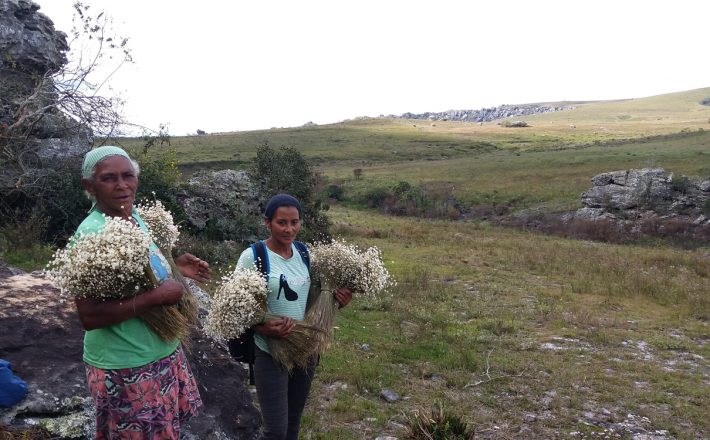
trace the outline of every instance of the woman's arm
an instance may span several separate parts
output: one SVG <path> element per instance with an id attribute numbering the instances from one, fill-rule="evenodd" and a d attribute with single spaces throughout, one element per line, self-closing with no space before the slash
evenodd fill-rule
<path id="1" fill-rule="evenodd" d="M 183 285 L 173 280 L 166 280 L 156 288 L 129 298 L 106 300 L 87 298 L 75 300 L 80 321 L 85 330 L 92 330 L 112 326 L 144 313 L 154 306 L 176 304 L 181 298 L 183 294 Z"/>

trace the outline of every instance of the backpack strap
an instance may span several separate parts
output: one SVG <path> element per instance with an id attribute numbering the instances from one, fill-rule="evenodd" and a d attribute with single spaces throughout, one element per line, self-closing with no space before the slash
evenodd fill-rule
<path id="1" fill-rule="evenodd" d="M 265 244 L 262 240 L 258 242 L 250 244 L 253 254 L 254 265 L 264 277 L 266 282 L 268 283 L 268 277 L 270 270 L 270 266 Z M 250 385 L 254 385 L 254 372 L 253 367 L 255 356 L 254 330 L 250 328 L 246 330 L 248 340 L 250 344 L 250 352 L 247 356 L 247 361 L 249 368 L 249 381 Z"/>
<path id="2" fill-rule="evenodd" d="M 268 275 L 270 271 L 270 266 L 267 252 L 265 243 L 261 239 L 260 241 L 252 244 L 249 246 L 252 248 L 253 256 L 254 263 L 257 268 L 268 281 Z"/>
<path id="3" fill-rule="evenodd" d="M 308 247 L 302 242 L 299 241 L 295 241 L 293 242 L 301 257 L 309 272 L 310 274 L 310 256 Z"/>

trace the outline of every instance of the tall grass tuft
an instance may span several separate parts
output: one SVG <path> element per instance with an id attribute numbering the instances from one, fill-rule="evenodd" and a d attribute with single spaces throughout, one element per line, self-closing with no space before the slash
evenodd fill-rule
<path id="1" fill-rule="evenodd" d="M 414 410 L 411 414 L 405 414 L 407 430 L 405 438 L 415 440 L 472 440 L 474 437 L 474 432 L 460 416 L 453 414 L 447 412 L 441 402 L 437 402 L 433 408 L 429 410 L 423 409 Z"/>

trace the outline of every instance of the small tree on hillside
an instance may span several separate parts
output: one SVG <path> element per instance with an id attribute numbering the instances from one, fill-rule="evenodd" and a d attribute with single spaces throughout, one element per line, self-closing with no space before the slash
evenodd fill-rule
<path id="1" fill-rule="evenodd" d="M 257 149 L 256 157 L 252 166 L 249 171 L 251 178 L 260 184 L 262 192 L 267 198 L 279 193 L 287 193 L 299 199 L 304 209 L 304 230 L 301 235 L 303 240 L 312 241 L 328 237 L 329 220 L 323 211 L 327 209 L 315 195 L 316 176 L 304 156 L 293 147 L 283 147 L 278 151 L 273 149 L 266 143 Z"/>

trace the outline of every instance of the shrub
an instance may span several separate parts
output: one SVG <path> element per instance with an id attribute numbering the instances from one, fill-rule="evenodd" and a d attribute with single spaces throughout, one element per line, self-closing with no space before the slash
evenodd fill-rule
<path id="1" fill-rule="evenodd" d="M 325 189 L 323 193 L 324 197 L 332 199 L 339 201 L 343 201 L 345 198 L 344 193 L 344 189 L 339 185 L 333 184 L 329 184 Z"/>
<path id="2" fill-rule="evenodd" d="M 518 128 L 529 127 L 529 125 L 527 122 L 520 120 L 513 121 L 507 120 L 505 120 L 500 123 L 501 126 L 508 128 Z"/>
<path id="3" fill-rule="evenodd" d="M 177 164 L 177 152 L 173 147 L 160 148 L 145 148 L 140 151 L 129 151 L 130 156 L 139 163 L 140 171 L 137 199 L 143 198 L 160 200 L 172 214 L 176 223 L 186 220 L 185 212 L 177 201 L 177 195 L 181 174 Z"/>
<path id="4" fill-rule="evenodd" d="M 380 208 L 387 197 L 391 195 L 389 189 L 382 187 L 375 187 L 368 190 L 363 196 L 364 202 L 368 208 Z"/>
<path id="5" fill-rule="evenodd" d="M 33 223 L 37 219 L 43 219 L 43 228 L 34 238 L 61 244 L 72 234 L 78 225 L 84 218 L 91 204 L 84 194 L 80 184 L 80 163 L 74 159 L 55 164 L 55 168 L 47 168 L 42 170 L 44 177 L 40 188 L 22 188 L 0 193 L 0 227 L 21 228 L 28 222 Z"/>
<path id="6" fill-rule="evenodd" d="M 416 410 L 410 415 L 405 415 L 407 429 L 406 438 L 416 440 L 470 440 L 474 439 L 474 432 L 462 418 L 456 415 L 447 413 L 442 405 L 439 401 L 429 412 L 423 409 Z"/>
<path id="7" fill-rule="evenodd" d="M 672 179 L 671 185 L 673 190 L 682 194 L 687 194 L 690 186 L 690 182 L 689 178 L 685 176 L 680 176 L 682 177 Z"/>
<path id="8" fill-rule="evenodd" d="M 189 252 L 209 262 L 215 272 L 225 272 L 233 269 L 241 253 L 245 247 L 244 243 L 227 240 L 206 240 L 202 237 L 183 231 L 177 244 L 175 252 L 177 256 L 185 252 Z M 213 273 L 213 279 L 219 279 L 219 273 Z"/>
<path id="9" fill-rule="evenodd" d="M 411 184 L 405 181 L 401 181 L 394 185 L 393 190 L 394 194 L 402 196 L 401 195 L 411 190 L 412 188 Z"/>
<path id="10" fill-rule="evenodd" d="M 279 193 L 287 193 L 295 197 L 301 202 L 304 212 L 304 223 L 300 238 L 305 241 L 313 241 L 322 239 L 329 236 L 328 230 L 330 223 L 324 212 L 329 208 L 315 197 L 316 175 L 302 154 L 292 147 L 282 147 L 279 152 L 273 149 L 266 143 L 257 149 L 257 153 L 252 166 L 249 170 L 249 174 L 255 182 L 259 182 L 261 191 L 267 198 Z"/>

